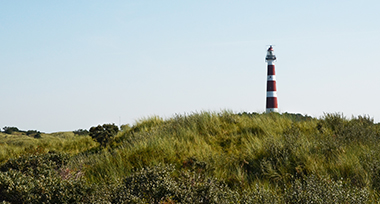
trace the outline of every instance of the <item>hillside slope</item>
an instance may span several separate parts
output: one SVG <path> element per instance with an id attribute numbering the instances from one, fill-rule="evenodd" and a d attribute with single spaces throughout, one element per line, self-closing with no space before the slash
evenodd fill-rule
<path id="1" fill-rule="evenodd" d="M 379 201 L 378 194 L 380 187 L 380 126 L 368 117 L 346 118 L 339 114 L 327 114 L 321 119 L 292 114 L 246 114 L 236 114 L 227 111 L 219 113 L 203 112 L 176 116 L 166 120 L 159 117 L 153 117 L 141 120 L 131 127 L 126 125 L 107 148 L 94 147 L 90 150 L 85 149 L 80 153 L 73 156 L 63 165 L 65 170 L 72 173 L 77 180 L 85 181 L 84 187 L 91 192 L 86 199 L 101 199 L 118 203 L 255 203 L 303 203 L 307 202 L 322 203 L 369 203 Z M 58 177 L 62 179 L 62 171 L 56 170 L 61 173 Z"/>

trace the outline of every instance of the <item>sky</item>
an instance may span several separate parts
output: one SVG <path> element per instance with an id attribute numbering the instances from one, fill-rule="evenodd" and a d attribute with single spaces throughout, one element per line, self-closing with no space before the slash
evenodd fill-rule
<path id="1" fill-rule="evenodd" d="M 303 0 L 273 1 L 239 0 L 234 1 L 220 0 L 195 1 L 191 0 L 143 0 L 139 1 L 125 0 L 68 0 L 64 1 L 50 0 L 20 1 L 3 0 L 0 4 L 0 128 L 7 126 L 16 127 L 22 130 L 37 130 L 45 132 L 71 131 L 107 123 L 132 124 L 141 119 L 157 116 L 167 119 L 174 116 L 205 111 L 219 112 L 225 110 L 236 112 L 265 112 L 267 70 L 265 56 L 268 45 L 274 45 L 278 101 L 279 112 L 300 113 L 320 118 L 327 113 L 340 113 L 349 118 L 360 115 L 370 116 L 376 122 L 380 122 L 380 80 L 380 67 L 376 60 L 380 55 L 380 0 L 331 0 L 307 1 Z"/>

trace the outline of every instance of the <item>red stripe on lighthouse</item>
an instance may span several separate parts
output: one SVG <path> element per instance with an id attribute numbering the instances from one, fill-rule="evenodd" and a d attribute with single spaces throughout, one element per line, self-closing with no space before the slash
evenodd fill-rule
<path id="1" fill-rule="evenodd" d="M 275 75 L 275 66 L 273 65 L 268 65 L 268 74 L 266 75 Z"/>
<path id="2" fill-rule="evenodd" d="M 276 81 L 267 81 L 267 91 L 276 91 Z"/>
<path id="3" fill-rule="evenodd" d="M 277 102 L 277 97 L 267 97 L 266 106 L 267 110 L 269 108 L 274 109 L 272 108 L 276 108 L 278 107 Z"/>

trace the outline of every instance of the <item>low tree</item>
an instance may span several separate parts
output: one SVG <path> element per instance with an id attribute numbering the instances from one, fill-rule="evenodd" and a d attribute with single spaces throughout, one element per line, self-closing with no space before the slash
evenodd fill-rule
<path id="1" fill-rule="evenodd" d="M 74 134 L 79 135 L 88 135 L 89 133 L 89 131 L 85 129 L 80 129 L 73 131 Z"/>
<path id="2" fill-rule="evenodd" d="M 27 132 L 26 130 L 26 135 L 39 139 L 37 138 L 41 138 L 41 132 L 36 130 L 28 130 Z"/>
<path id="3" fill-rule="evenodd" d="M 20 132 L 20 130 L 16 127 L 9 127 L 5 126 L 3 129 L 4 131 L 3 132 L 7 134 L 12 134 L 14 132 Z"/>
<path id="4" fill-rule="evenodd" d="M 119 129 L 115 124 L 104 124 L 101 126 L 102 125 L 95 126 L 90 128 L 89 133 L 89 135 L 103 147 L 105 147 L 114 137 L 117 133 L 118 133 Z"/>

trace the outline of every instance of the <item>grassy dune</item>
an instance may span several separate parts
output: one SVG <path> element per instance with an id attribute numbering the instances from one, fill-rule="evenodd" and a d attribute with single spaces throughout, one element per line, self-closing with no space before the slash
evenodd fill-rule
<path id="1" fill-rule="evenodd" d="M 84 151 L 99 145 L 88 136 L 80 136 L 76 135 L 72 132 L 62 132 L 47 134 L 42 133 L 40 138 L 36 138 L 28 136 L 20 132 L 10 134 L 0 133 L 0 164 L 4 162 L 10 158 L 15 158 L 21 155 L 32 154 L 37 152 L 42 153 L 46 153 L 50 151 L 55 151 L 64 152 L 72 154 L 76 154 Z"/>
<path id="2" fill-rule="evenodd" d="M 226 111 L 218 113 L 203 112 L 176 116 L 165 120 L 159 117 L 153 117 L 137 121 L 132 127 L 126 126 L 106 148 L 101 148 L 85 136 L 77 136 L 71 133 L 61 133 L 45 135 L 38 139 L 0 134 L 0 164 L 9 165 L 7 159 L 41 149 L 42 153 L 53 151 L 70 154 L 69 160 L 61 167 L 54 170 L 61 173 L 57 176 L 62 180 L 62 168 L 76 176 L 72 182 L 82 181 L 82 188 L 88 188 L 83 196 L 76 201 L 99 201 L 118 203 L 272 203 L 370 203 L 379 202 L 380 178 L 380 126 L 367 116 L 348 119 L 339 114 L 327 114 L 321 119 L 292 114 L 236 114 Z"/>

